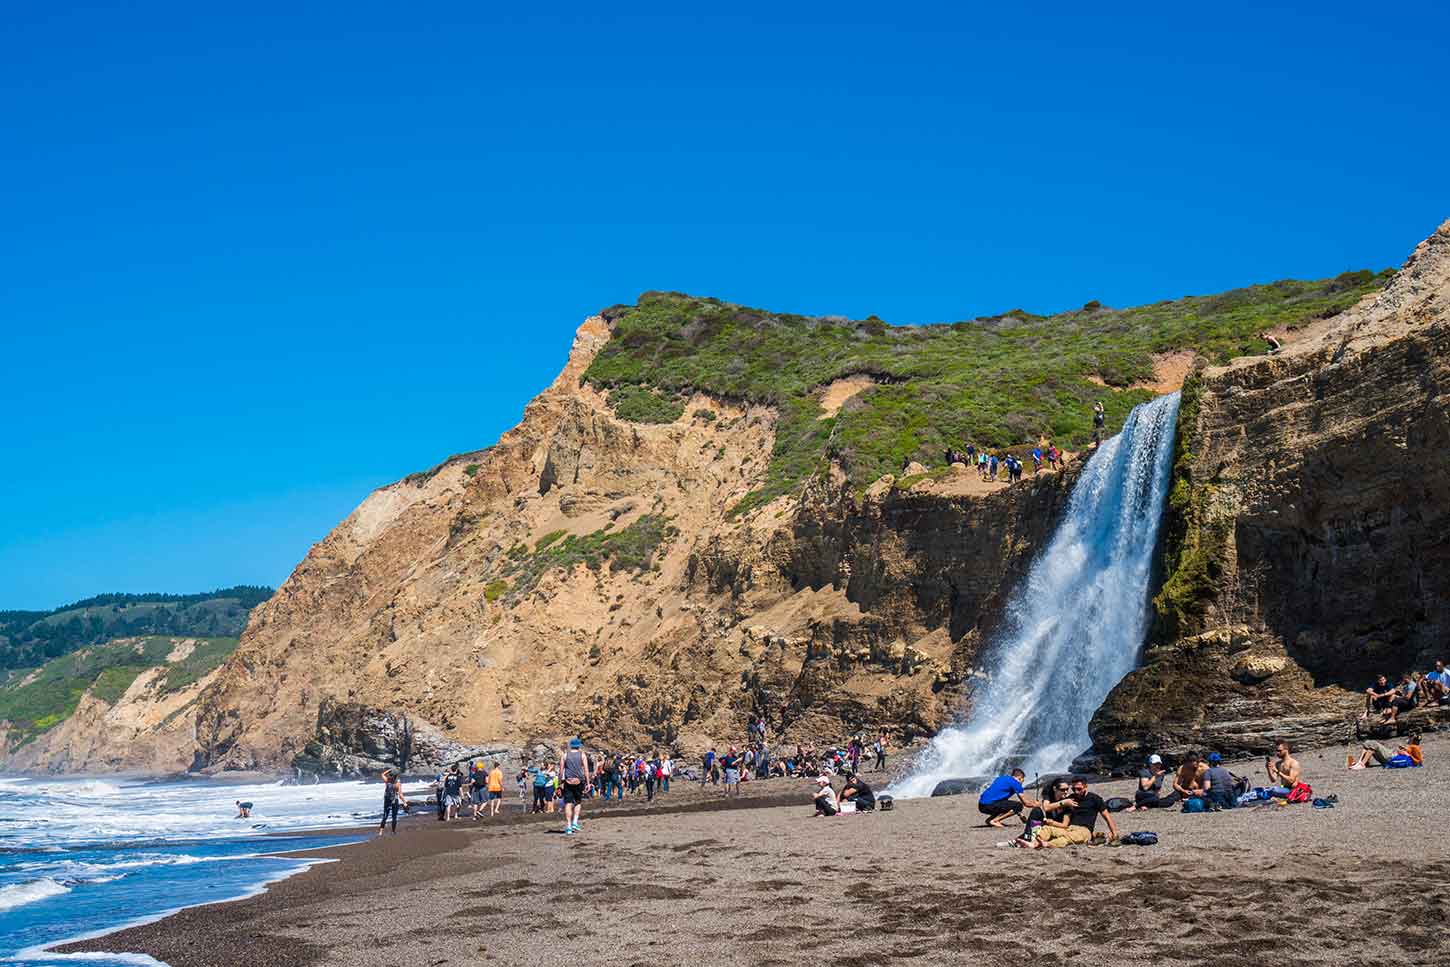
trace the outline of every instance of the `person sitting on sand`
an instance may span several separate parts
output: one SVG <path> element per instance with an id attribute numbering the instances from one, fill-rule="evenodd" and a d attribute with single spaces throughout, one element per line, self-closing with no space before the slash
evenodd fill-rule
<path id="1" fill-rule="evenodd" d="M 1086 779 L 1080 776 L 1073 779 L 1070 799 L 1064 800 L 1068 810 L 1066 827 L 1046 821 L 1039 831 L 1032 848 L 1061 848 L 1072 845 L 1084 845 L 1093 841 L 1097 817 L 1102 816 L 1107 823 L 1110 841 L 1118 840 L 1118 832 L 1111 813 L 1107 809 L 1106 802 L 1097 794 L 1089 791 Z"/>
<path id="2" fill-rule="evenodd" d="M 1138 771 L 1139 788 L 1135 792 L 1134 804 L 1129 810 L 1142 810 L 1162 808 L 1168 808 L 1179 803 L 1181 798 L 1176 792 L 1171 792 L 1165 796 L 1162 791 L 1167 772 L 1162 759 L 1158 754 L 1151 754 L 1148 759 L 1146 766 Z"/>
<path id="3" fill-rule="evenodd" d="M 1222 756 L 1216 751 L 1210 753 L 1207 760 L 1208 767 L 1203 777 L 1204 789 L 1204 796 L 1210 804 L 1221 809 L 1230 809 L 1236 806 L 1239 793 L 1234 777 L 1222 764 Z"/>
<path id="4" fill-rule="evenodd" d="M 838 802 L 829 777 L 822 775 L 816 779 L 817 787 L 812 796 L 815 807 L 815 815 L 831 817 L 839 814 Z"/>
<path id="5" fill-rule="evenodd" d="M 1302 769 L 1297 760 L 1292 757 L 1288 742 L 1280 739 L 1275 745 L 1275 754 L 1271 757 L 1265 757 L 1266 771 L 1271 785 L 1270 794 L 1276 796 L 1287 796 L 1292 789 L 1302 781 Z"/>
<path id="6" fill-rule="evenodd" d="M 1396 747 L 1393 751 L 1382 743 L 1371 741 L 1363 743 L 1361 754 L 1357 758 L 1351 754 L 1348 758 L 1348 767 L 1353 770 L 1361 770 L 1367 767 L 1372 758 L 1380 766 L 1395 768 L 1411 766 L 1417 767 L 1423 765 L 1423 758 L 1420 735 L 1416 734 L 1409 737 L 1408 743 Z"/>
<path id="7" fill-rule="evenodd" d="M 1183 799 L 1202 796 L 1205 790 L 1204 779 L 1208 766 L 1202 762 L 1198 752 L 1189 750 L 1176 773 L 1173 783 L 1175 793 Z"/>
<path id="8" fill-rule="evenodd" d="M 250 818 L 253 803 L 249 802 L 236 801 L 236 805 L 238 809 L 237 819 L 245 819 Z"/>
<path id="9" fill-rule="evenodd" d="M 857 812 L 874 810 L 876 805 L 874 792 L 866 782 L 853 772 L 848 776 L 845 784 L 839 794 L 839 802 L 852 802 Z"/>
<path id="10" fill-rule="evenodd" d="M 1038 805 L 1036 801 L 1026 797 L 1023 782 L 1026 774 L 1019 768 L 997 777 L 980 794 L 978 807 L 981 814 L 987 817 L 986 825 L 996 828 L 1005 828 L 1006 816 L 1013 815 L 1021 818 L 1022 809 Z"/>
<path id="11" fill-rule="evenodd" d="M 1018 838 L 1013 841 L 1013 845 L 1022 848 L 1033 848 L 1039 832 L 1044 825 L 1051 823 L 1057 827 L 1065 829 L 1069 822 L 1069 812 L 1074 802 L 1070 797 L 1071 789 L 1069 779 L 1059 777 L 1043 788 L 1043 799 L 1030 809 L 1026 817 L 1023 831 Z"/>

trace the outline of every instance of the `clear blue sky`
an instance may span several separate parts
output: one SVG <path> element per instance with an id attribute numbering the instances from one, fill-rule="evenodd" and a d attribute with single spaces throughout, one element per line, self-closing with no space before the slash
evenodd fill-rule
<path id="1" fill-rule="evenodd" d="M 352 4 L 10 5 L 0 32 L 0 328 L 4 447 L 0 451 L 0 607 L 46 607 L 102 591 L 190 591 L 239 582 L 275 583 L 372 488 L 495 440 L 561 366 L 573 330 L 587 313 L 653 288 L 681 289 L 776 309 L 927 323 L 1020 307 L 1049 312 L 1095 299 L 1120 306 L 1262 281 L 1395 265 L 1450 212 L 1445 54 L 1450 21 L 1442 3 L 1182 6 L 949 4 L 697 5 L 558 5 L 536 18 L 487 10 L 530 4 Z"/>

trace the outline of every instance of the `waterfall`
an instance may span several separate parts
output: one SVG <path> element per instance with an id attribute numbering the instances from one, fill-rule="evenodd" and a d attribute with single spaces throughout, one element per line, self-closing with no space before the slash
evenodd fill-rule
<path id="1" fill-rule="evenodd" d="M 1147 628 L 1154 552 L 1170 475 L 1179 400 L 1177 392 L 1135 407 L 1119 435 L 1105 441 L 1089 459 L 1073 491 L 1063 521 L 1008 601 L 1002 627 L 984 650 L 982 664 L 988 677 L 976 690 L 967 719 L 940 732 L 916 762 L 912 772 L 889 791 L 901 797 L 926 796 L 942 779 L 992 774 L 1008 763 L 1021 766 L 1028 776 L 1064 769 L 1089 746 L 1088 723 L 1111 689 L 1135 667 Z"/>

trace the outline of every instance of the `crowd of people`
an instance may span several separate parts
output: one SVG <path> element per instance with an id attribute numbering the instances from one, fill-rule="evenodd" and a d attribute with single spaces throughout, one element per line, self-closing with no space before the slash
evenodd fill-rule
<path id="1" fill-rule="evenodd" d="M 985 482 L 993 482 L 1002 479 L 1010 483 L 1023 479 L 1025 465 L 1022 460 L 1009 452 L 980 449 L 969 443 L 960 451 L 954 448 L 948 449 L 944 455 L 947 465 L 962 464 L 970 469 L 974 468 L 980 479 Z M 1061 469 L 1065 463 L 1065 453 L 1053 445 L 1044 443 L 1034 447 L 1030 454 L 1034 474 L 1041 471 L 1045 462 L 1050 469 Z"/>
<path id="2" fill-rule="evenodd" d="M 1378 675 L 1375 685 L 1366 689 L 1365 709 L 1361 717 L 1362 721 L 1377 720 L 1382 723 L 1394 723 L 1400 715 L 1419 707 L 1450 706 L 1450 673 L 1446 669 L 1444 661 L 1435 661 L 1433 670 L 1423 673 L 1416 671 L 1402 675 L 1398 684 L 1391 685 L 1386 675 Z"/>

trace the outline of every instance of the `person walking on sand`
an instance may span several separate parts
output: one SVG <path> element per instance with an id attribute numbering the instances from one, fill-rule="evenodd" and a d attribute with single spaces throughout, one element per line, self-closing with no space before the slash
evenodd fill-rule
<path id="1" fill-rule="evenodd" d="M 561 779 L 560 792 L 564 802 L 565 827 L 563 831 L 566 835 L 574 835 L 581 830 L 580 817 L 583 799 L 590 786 L 590 780 L 593 770 L 590 758 L 583 750 L 581 738 L 576 737 L 570 740 L 569 749 L 561 755 L 558 768 Z"/>
<path id="2" fill-rule="evenodd" d="M 495 760 L 487 777 L 488 804 L 490 817 L 496 817 L 501 807 L 504 793 L 504 775 L 499 761 Z"/>
<path id="3" fill-rule="evenodd" d="M 454 764 L 444 775 L 443 788 L 443 794 L 445 805 L 444 821 L 451 821 L 457 817 L 461 801 L 463 778 L 458 766 Z"/>
<path id="4" fill-rule="evenodd" d="M 874 745 L 875 761 L 875 771 L 885 771 L 886 767 L 887 743 L 887 737 L 885 733 L 881 733 Z"/>
<path id="5" fill-rule="evenodd" d="M 408 804 L 403 794 L 400 776 L 389 769 L 382 774 L 382 778 L 385 784 L 382 817 L 377 835 L 383 836 L 391 815 L 392 833 L 396 836 L 397 829 L 398 811 L 400 807 L 406 811 Z"/>

